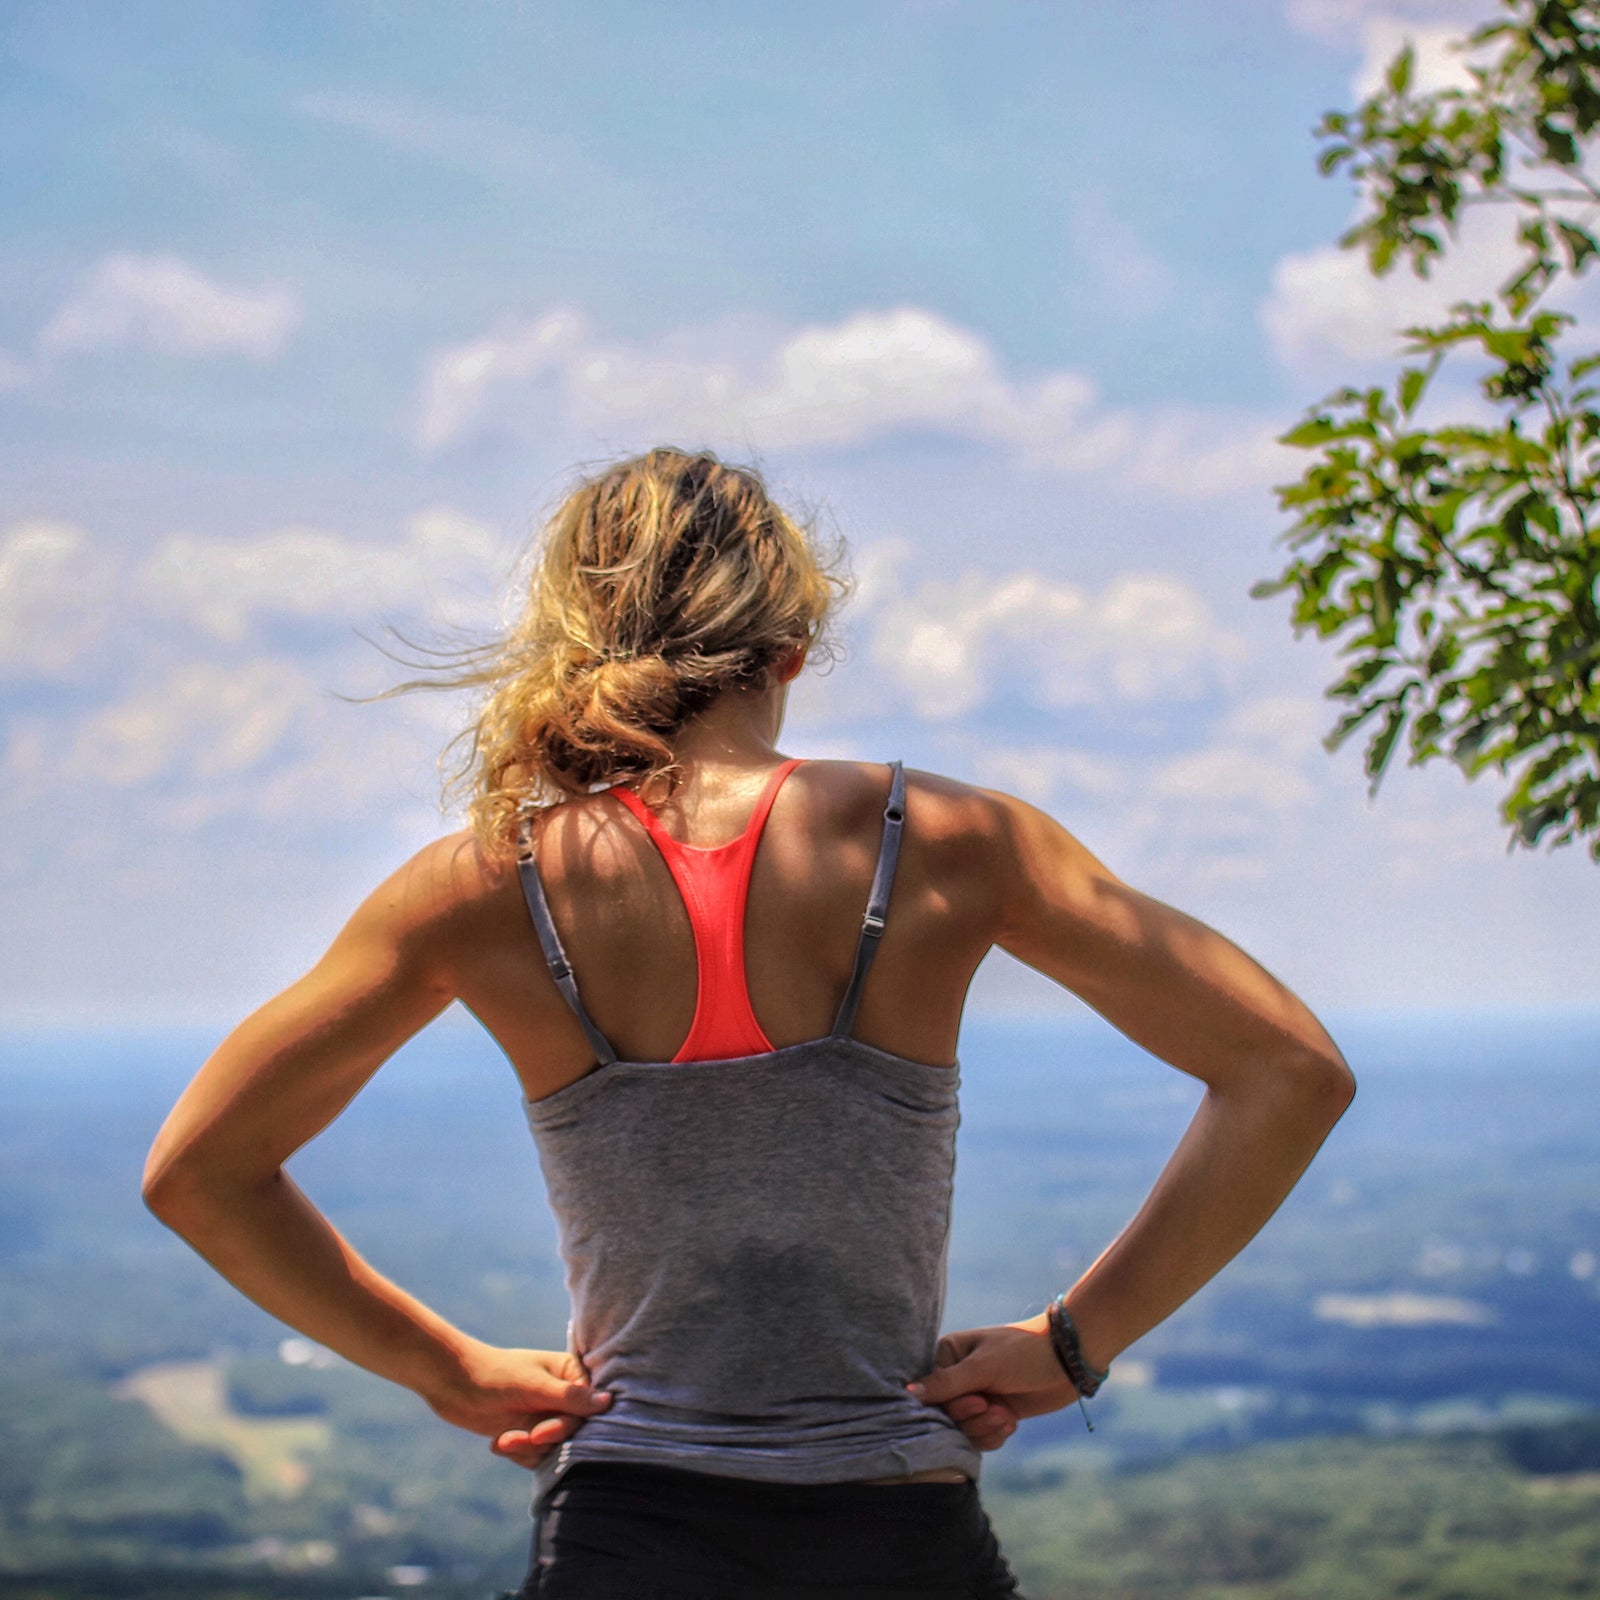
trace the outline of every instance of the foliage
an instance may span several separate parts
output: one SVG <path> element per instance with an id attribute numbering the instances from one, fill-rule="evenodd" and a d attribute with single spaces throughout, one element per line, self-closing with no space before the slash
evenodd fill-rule
<path id="1" fill-rule="evenodd" d="M 1524 1472 L 1547 1474 L 1600 1473 L 1600 1418 L 1586 1417 L 1555 1426 L 1523 1426 L 1506 1429 L 1500 1438 L 1502 1452 L 1510 1463 Z"/>
<path id="2" fill-rule="evenodd" d="M 1198 1457 L 1136 1473 L 1077 1472 L 1049 1489 L 1007 1493 L 1002 1458 L 985 1489 L 999 1536 L 1028 1594 L 1043 1600 L 1371 1600 L 1374 1596 L 1408 1596 L 1415 1600 L 1543 1600 L 1555 1594 L 1600 1596 L 1600 1535 L 1594 1486 L 1587 1478 L 1532 1479 L 1506 1465 L 1489 1437 L 1466 1435 L 1444 1439 L 1344 1440 L 1265 1446 Z"/>
<path id="3" fill-rule="evenodd" d="M 1366 726 L 1365 770 L 1375 790 L 1404 735 L 1412 765 L 1444 756 L 1472 777 L 1490 768 L 1512 779 L 1502 810 L 1515 846 L 1586 839 L 1600 861 L 1600 388 L 1600 353 L 1565 358 L 1559 346 L 1574 318 L 1543 303 L 1552 289 L 1585 273 L 1600 249 L 1585 219 L 1600 194 L 1583 169 L 1585 149 L 1600 125 L 1600 0 L 1503 0 L 1504 17 L 1475 31 L 1463 45 L 1472 87 L 1417 92 L 1410 46 L 1391 62 L 1383 86 L 1354 113 L 1329 113 L 1320 126 L 1322 171 L 1347 170 L 1361 187 L 1368 210 L 1339 242 L 1365 248 L 1371 271 L 1382 276 L 1402 257 L 1421 278 L 1455 239 L 1460 216 L 1470 206 L 1511 207 L 1521 259 L 1491 301 L 1457 303 L 1442 323 L 1405 329 L 1411 357 L 1389 388 L 1342 388 L 1321 400 L 1281 442 L 1318 453 L 1298 482 L 1279 488 L 1280 507 L 1296 517 L 1285 537 L 1294 554 L 1279 577 L 1255 586 L 1256 596 L 1293 591 L 1293 624 L 1341 641 L 1348 666 L 1327 693 L 1347 707 L 1326 741 L 1331 749 Z M 1475 362 L 1494 421 L 1423 426 L 1418 409 L 1448 359 Z"/>

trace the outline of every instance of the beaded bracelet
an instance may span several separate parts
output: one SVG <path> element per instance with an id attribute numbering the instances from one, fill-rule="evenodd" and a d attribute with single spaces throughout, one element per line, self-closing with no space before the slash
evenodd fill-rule
<path id="1" fill-rule="evenodd" d="M 1053 1351 L 1064 1372 L 1077 1391 L 1078 1402 L 1088 1430 L 1095 1431 L 1083 1400 L 1095 1395 L 1109 1375 L 1109 1369 L 1099 1371 L 1090 1366 L 1083 1354 L 1076 1326 L 1065 1305 L 1065 1294 L 1060 1294 L 1050 1303 L 1046 1311 L 1048 1331 Z"/>

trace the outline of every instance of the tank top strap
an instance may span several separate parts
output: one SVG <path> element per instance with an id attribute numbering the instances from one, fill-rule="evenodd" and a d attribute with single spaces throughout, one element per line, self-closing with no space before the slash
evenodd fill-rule
<path id="1" fill-rule="evenodd" d="M 579 1023 L 600 1065 L 608 1065 L 617 1059 L 615 1050 L 593 1021 L 582 1002 L 573 972 L 553 920 L 533 849 L 530 826 L 525 819 L 519 832 L 518 871 L 525 899 L 551 976 Z"/>
<path id="2" fill-rule="evenodd" d="M 853 969 L 833 1030 L 835 1036 L 848 1036 L 852 1033 L 865 981 L 876 957 L 885 922 L 898 860 L 905 815 L 905 781 L 902 763 L 898 760 L 890 763 L 892 775 L 877 863 L 857 945 Z"/>

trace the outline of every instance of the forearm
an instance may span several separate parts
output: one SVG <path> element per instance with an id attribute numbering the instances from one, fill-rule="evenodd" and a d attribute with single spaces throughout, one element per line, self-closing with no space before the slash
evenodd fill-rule
<path id="1" fill-rule="evenodd" d="M 1094 1367 L 1106 1367 L 1112 1359 L 1172 1313 L 1221 1270 L 1262 1228 L 1296 1183 L 1348 1103 L 1354 1086 L 1347 1073 L 1325 1064 L 1267 1079 L 1248 1091 L 1209 1089 L 1185 1134 L 1138 1214 L 1069 1292 L 1066 1303 L 1080 1331 L 1086 1356 Z"/>
<path id="2" fill-rule="evenodd" d="M 433 1404 L 459 1380 L 463 1353 L 476 1342 L 372 1268 L 336 1231 L 283 1171 L 249 1181 L 223 1177 L 173 1176 L 146 1191 L 150 1209 L 238 1289 L 272 1315 L 353 1362 L 414 1391 Z"/>

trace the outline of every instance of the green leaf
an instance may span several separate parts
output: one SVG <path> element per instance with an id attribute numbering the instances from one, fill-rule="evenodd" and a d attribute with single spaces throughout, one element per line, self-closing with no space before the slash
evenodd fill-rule
<path id="1" fill-rule="evenodd" d="M 1575 275 L 1581 273 L 1590 257 L 1600 253 L 1600 245 L 1588 231 L 1564 221 L 1558 221 L 1557 226 L 1567 249 L 1570 268 Z"/>
<path id="2" fill-rule="evenodd" d="M 1382 561 L 1372 584 L 1372 611 L 1376 641 L 1386 645 L 1392 643 L 1396 632 L 1396 619 L 1401 599 L 1401 582 L 1398 570 L 1392 561 Z"/>
<path id="3" fill-rule="evenodd" d="M 1387 702 L 1380 698 L 1354 710 L 1341 717 L 1334 727 L 1323 739 L 1324 748 L 1331 752 L 1336 750 L 1352 733 L 1380 709 Z"/>
<path id="4" fill-rule="evenodd" d="M 1579 161 L 1578 144 L 1570 133 L 1547 122 L 1542 122 L 1536 125 L 1534 132 L 1543 148 L 1545 158 L 1563 167 L 1575 167 Z"/>
<path id="5" fill-rule="evenodd" d="M 1293 587 L 1293 580 L 1288 578 L 1262 579 L 1252 585 L 1248 591 L 1250 598 L 1263 599 L 1271 598 L 1288 590 Z"/>
<path id="6" fill-rule="evenodd" d="M 1483 745 L 1511 721 L 1511 713 L 1504 712 L 1479 719 L 1469 725 L 1454 738 L 1451 750 L 1452 759 L 1469 770 L 1474 770 L 1481 764 Z"/>
<path id="7" fill-rule="evenodd" d="M 1383 656 L 1372 656 L 1360 662 L 1327 691 L 1330 698 L 1352 699 L 1366 689 L 1395 663 Z"/>
<path id="8" fill-rule="evenodd" d="M 1278 437 L 1278 443 L 1300 448 L 1310 448 L 1346 436 L 1346 428 L 1329 417 L 1322 415 L 1305 421 Z"/>
<path id="9" fill-rule="evenodd" d="M 1374 736 L 1365 753 L 1364 764 L 1369 781 L 1369 792 L 1375 794 L 1406 719 L 1406 710 L 1403 700 L 1392 705 L 1379 732 Z"/>
<path id="10" fill-rule="evenodd" d="M 1402 50 L 1389 63 L 1385 76 L 1386 87 L 1393 95 L 1403 96 L 1411 84 L 1415 57 L 1414 47 L 1408 42 Z"/>
<path id="11" fill-rule="evenodd" d="M 1402 373 L 1398 388 L 1398 401 L 1402 414 L 1409 417 L 1427 386 L 1430 374 L 1426 368 L 1407 368 Z"/>
<path id="12" fill-rule="evenodd" d="M 1551 801 L 1533 807 L 1514 816 L 1513 820 L 1518 840 L 1528 848 L 1536 845 L 1541 836 L 1565 816 L 1567 808 L 1563 801 Z"/>

